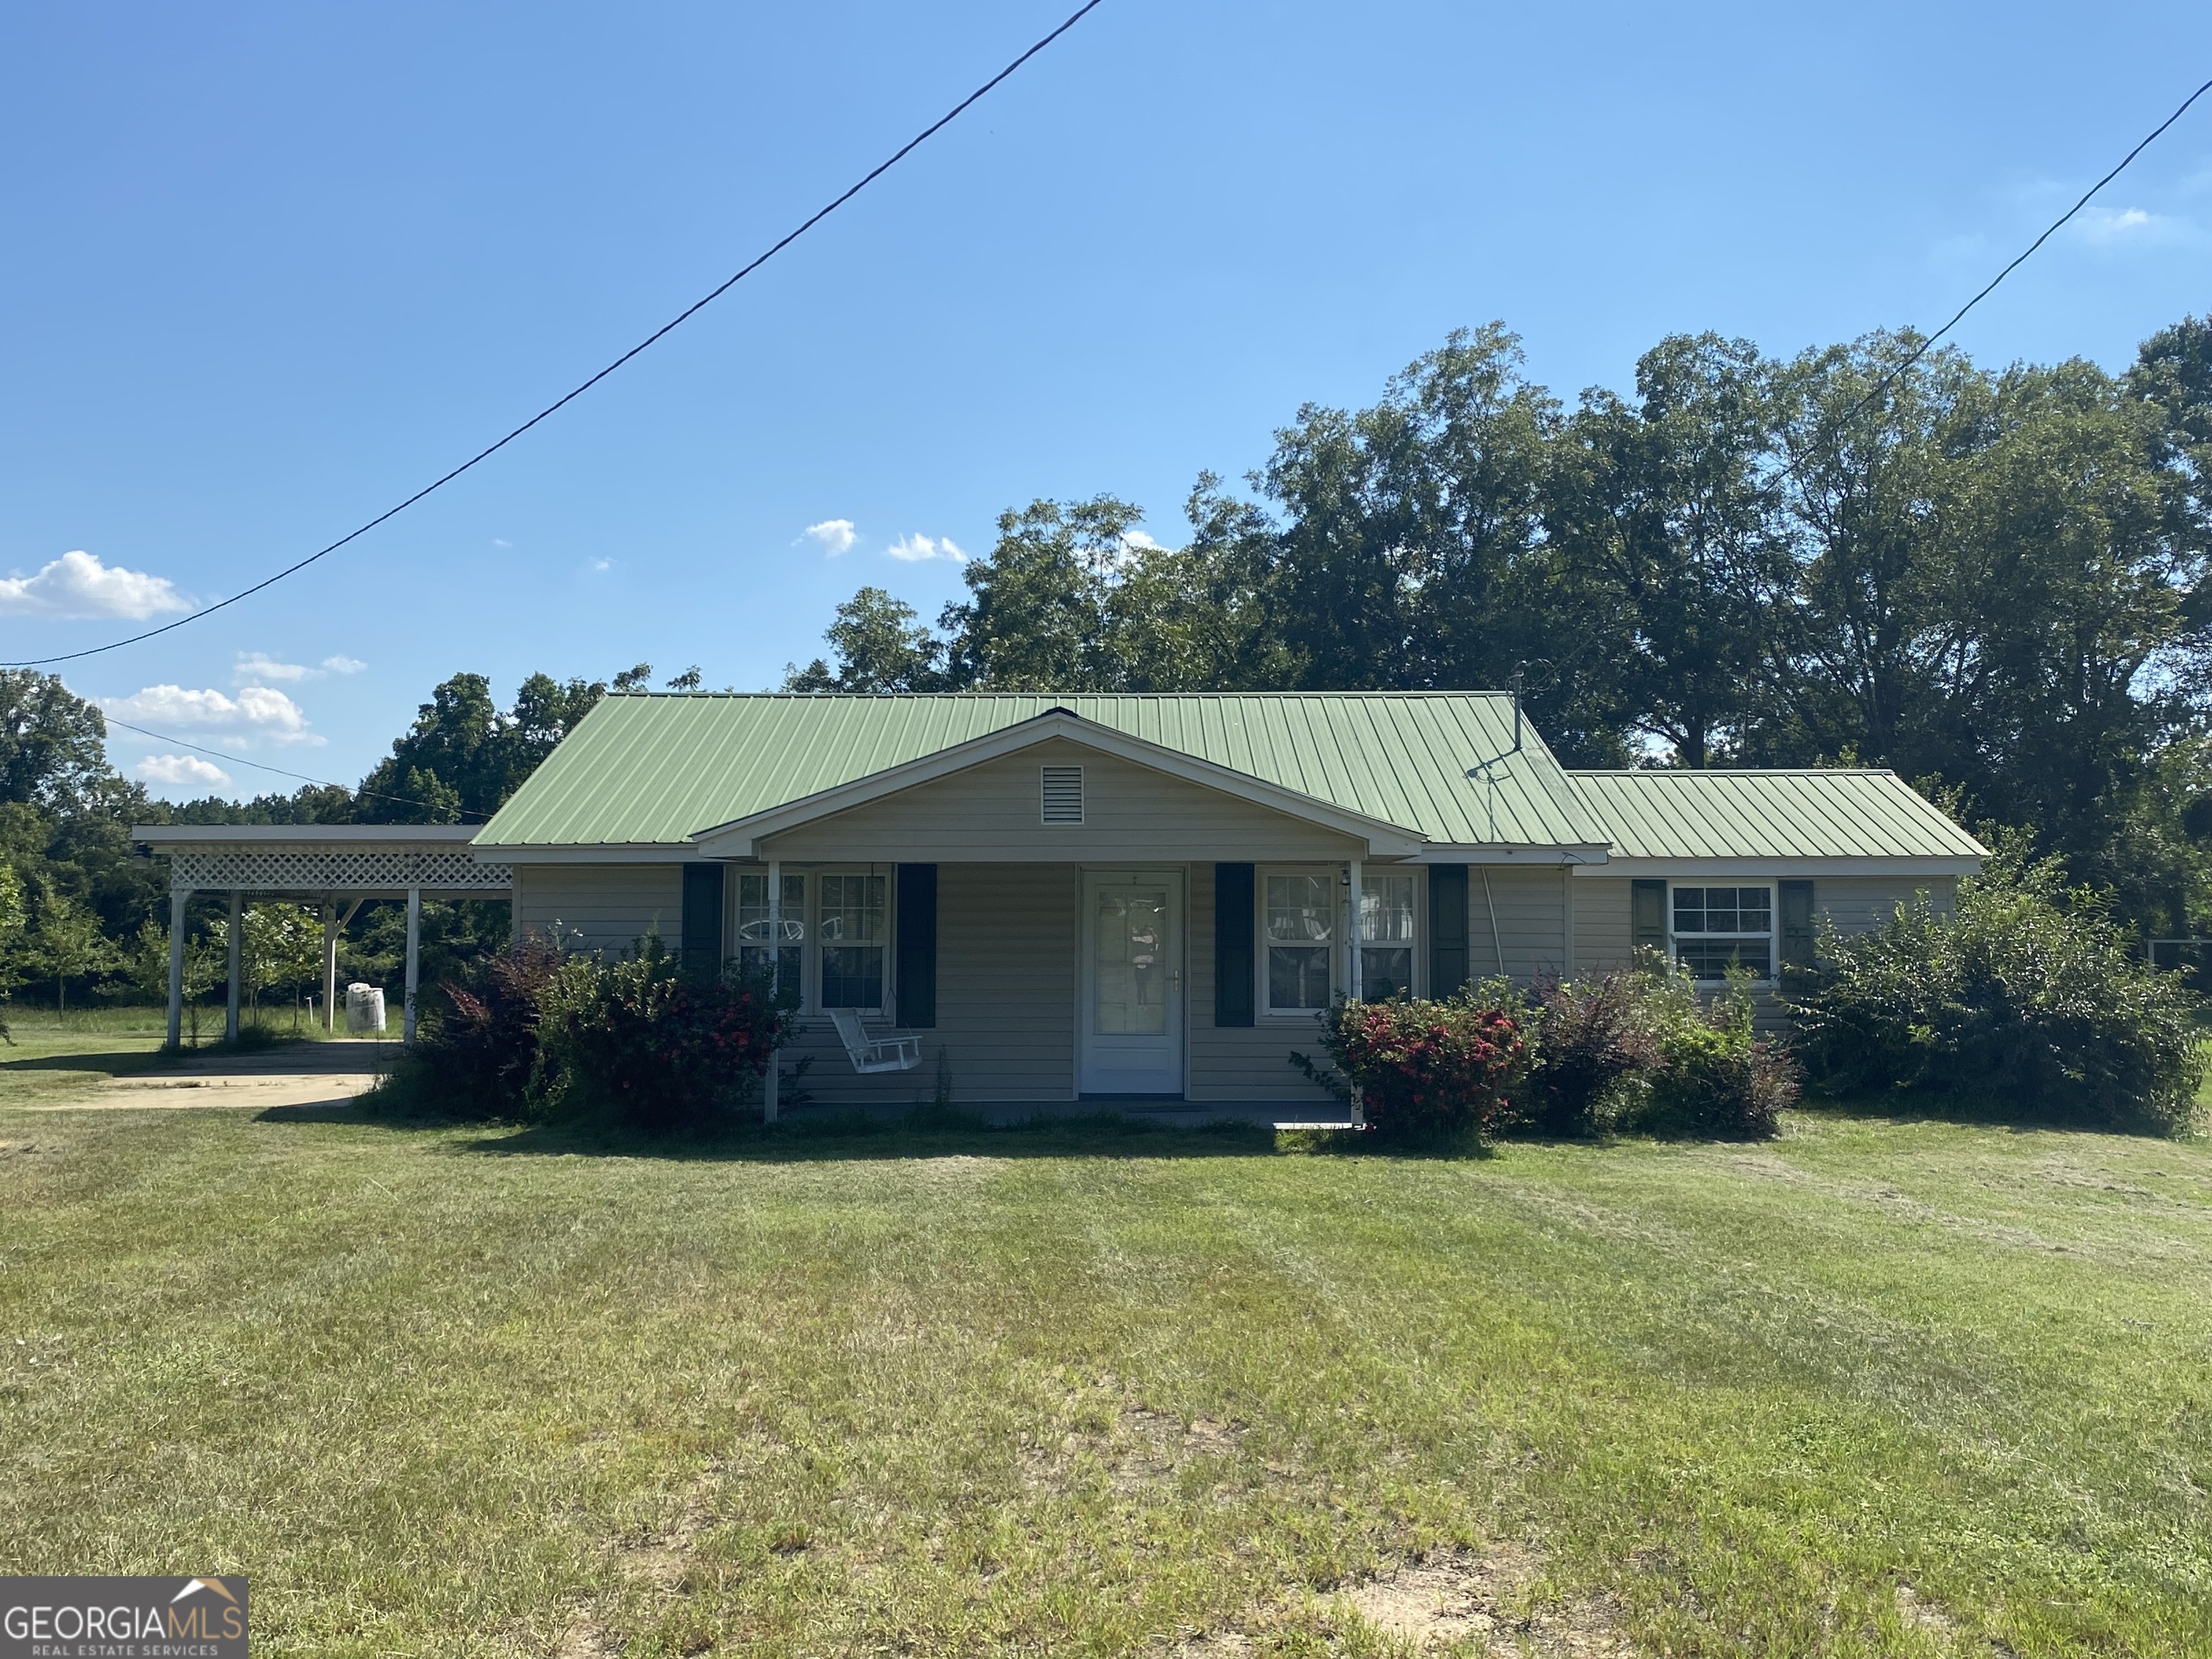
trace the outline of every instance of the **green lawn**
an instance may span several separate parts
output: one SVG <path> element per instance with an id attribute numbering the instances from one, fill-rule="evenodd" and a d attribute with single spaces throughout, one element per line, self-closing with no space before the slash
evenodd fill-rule
<path id="1" fill-rule="evenodd" d="M 2212 1154 L 2204 1146 L 1801 1112 L 1768 1146 L 1508 1146 L 1486 1160 L 1292 1155 L 1263 1135 L 1064 1129 L 798 1136 L 672 1157 L 525 1133 L 391 1127 L 346 1114 L 0 1113 L 0 1559 L 11 1571 L 246 1571 L 262 1654 L 1377 1654 L 1413 1650 L 1383 1627 L 1441 1584 L 1499 1620 L 1434 1626 L 1454 1651 L 1676 1654 L 2197 1654 L 2212 1650 Z"/>

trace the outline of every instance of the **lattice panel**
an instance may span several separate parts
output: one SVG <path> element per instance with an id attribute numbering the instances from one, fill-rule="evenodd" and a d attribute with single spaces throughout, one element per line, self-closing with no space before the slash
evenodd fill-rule
<path id="1" fill-rule="evenodd" d="M 427 890 L 510 889 L 513 884 L 511 865 L 478 862 L 464 848 L 342 848 L 267 846 L 180 850 L 171 855 L 171 890 L 239 890 L 317 893 L 419 887 Z"/>

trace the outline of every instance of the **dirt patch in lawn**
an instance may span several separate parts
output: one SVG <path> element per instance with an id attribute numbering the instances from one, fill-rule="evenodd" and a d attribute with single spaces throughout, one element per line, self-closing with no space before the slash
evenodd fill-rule
<path id="1" fill-rule="evenodd" d="M 1478 1653 L 1498 1659 L 1634 1659 L 1638 1650 L 1615 1628 L 1615 1609 L 1603 1596 L 1532 1606 L 1525 1590 L 1541 1574 L 1542 1556 L 1527 1545 L 1502 1541 L 1480 1550 L 1461 1549 L 1434 1553 L 1336 1592 L 1318 1605 L 1318 1631 L 1308 1621 L 1306 1630 L 1322 1638 L 1333 1652 L 1351 1632 L 1347 1613 L 1413 1652 Z M 1234 1659 L 1261 1650 L 1270 1635 L 1301 1616 L 1288 1601 L 1254 1617 L 1244 1628 L 1214 1632 L 1188 1640 L 1175 1650 L 1178 1659 Z"/>

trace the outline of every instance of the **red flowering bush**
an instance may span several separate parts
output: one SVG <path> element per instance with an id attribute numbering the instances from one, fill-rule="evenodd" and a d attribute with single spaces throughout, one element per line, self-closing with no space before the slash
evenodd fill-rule
<path id="1" fill-rule="evenodd" d="M 1392 1133 L 1481 1130 L 1503 1114 L 1526 1077 L 1531 1060 L 1526 1007 L 1519 994 L 1502 982 L 1473 986 L 1447 1000 L 1340 1003 L 1320 1018 L 1328 1066 L 1294 1054 L 1293 1064 L 1347 1100 L 1357 1098 L 1370 1127 Z"/>
<path id="2" fill-rule="evenodd" d="M 638 1128 L 653 1132 L 701 1127 L 750 1100 L 787 1032 L 787 1017 L 760 976 L 730 969 L 717 978 L 684 974 L 656 939 L 647 939 L 636 956 L 611 963 L 583 955 L 569 957 L 545 1004 L 540 1037 L 571 1107 L 608 1109 Z"/>

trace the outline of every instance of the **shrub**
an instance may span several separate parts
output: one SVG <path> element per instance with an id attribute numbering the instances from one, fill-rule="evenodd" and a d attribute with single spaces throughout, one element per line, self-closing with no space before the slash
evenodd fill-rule
<path id="1" fill-rule="evenodd" d="M 702 1127 L 750 1099 L 786 1033 L 787 1021 L 763 977 L 729 967 L 719 978 L 685 975 L 656 938 L 648 938 L 635 955 L 611 963 L 595 957 L 574 956 L 564 962 L 545 993 L 539 1024 L 540 1041 L 558 1093 L 549 1095 L 549 1104 L 571 1110 L 610 1110 L 633 1127 L 655 1133 Z"/>
<path id="2" fill-rule="evenodd" d="M 522 1115 L 541 1083 L 539 1023 L 547 995 L 567 961 L 550 942 L 534 935 L 463 970 L 461 978 L 441 988 L 447 1007 L 418 1042 L 417 1055 L 423 1085 L 449 1111 L 472 1115 Z"/>
<path id="3" fill-rule="evenodd" d="M 1528 1071 L 1527 1012 L 1522 996 L 1502 981 L 1468 988 L 1447 1000 L 1341 1001 L 1320 1018 L 1323 1045 L 1333 1071 L 1298 1054 L 1291 1063 L 1348 1101 L 1357 1091 L 1367 1123 L 1377 1131 L 1396 1134 L 1481 1130 L 1504 1110 Z"/>
<path id="4" fill-rule="evenodd" d="M 2101 896 L 2068 887 L 2057 860 L 2033 860 L 2002 840 L 1983 874 L 1961 882 L 1954 912 L 1944 914 L 1923 896 L 1904 906 L 1878 931 L 1857 936 L 1822 935 L 1816 966 L 1794 987 L 1791 1005 L 1803 1028 L 1802 1046 L 1814 1077 L 1830 1092 L 1894 1088 L 1921 1090 L 2086 1126 L 2176 1133 L 2190 1127 L 2205 1066 L 2198 1045 L 2200 1000 L 2131 953 Z"/>
<path id="5" fill-rule="evenodd" d="M 1518 1124 L 1546 1135 L 1572 1136 L 1603 1133 L 1632 1113 L 1642 1099 L 1644 1081 L 1658 1063 L 1658 1046 L 1647 1007 L 1648 977 L 1635 970 L 1621 969 L 1593 982 L 1553 981 L 1540 987 L 1536 1002 L 1535 1063 L 1516 1118 Z"/>
<path id="6" fill-rule="evenodd" d="M 1685 970 L 1653 968 L 1643 975 L 1646 984 L 1644 1005 L 1654 1037 L 1656 1060 L 1642 1099 L 1626 1126 L 1661 1136 L 1729 1139 L 1766 1139 L 1777 1133 L 1779 1111 L 1796 1102 L 1800 1091 L 1800 1069 L 1790 1052 L 1755 1035 L 1753 1003 L 1741 977 L 1732 977 L 1723 991 L 1706 1000 Z"/>

